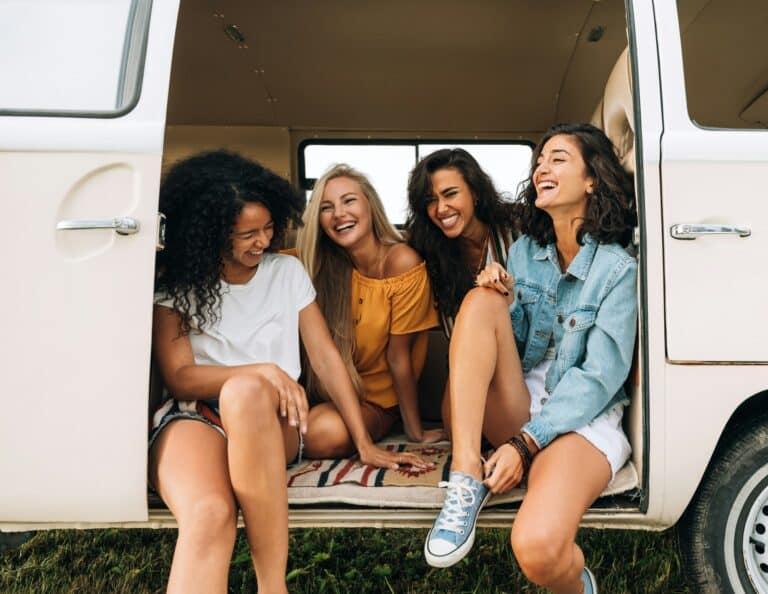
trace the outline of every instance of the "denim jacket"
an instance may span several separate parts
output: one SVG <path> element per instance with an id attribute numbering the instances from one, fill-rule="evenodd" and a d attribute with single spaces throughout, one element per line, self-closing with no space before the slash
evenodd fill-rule
<path id="1" fill-rule="evenodd" d="M 545 386 L 548 395 L 540 413 L 522 428 L 543 448 L 558 436 L 582 427 L 619 402 L 628 402 L 623 387 L 631 366 L 637 326 L 637 263 L 619 244 L 599 244 L 585 234 L 583 244 L 564 275 L 561 272 L 554 243 L 541 248 L 531 237 L 523 236 L 510 249 L 506 267 L 515 280 L 515 299 L 509 310 L 523 369 L 526 373 L 542 361 L 553 333 L 556 356 L 546 375 Z"/>

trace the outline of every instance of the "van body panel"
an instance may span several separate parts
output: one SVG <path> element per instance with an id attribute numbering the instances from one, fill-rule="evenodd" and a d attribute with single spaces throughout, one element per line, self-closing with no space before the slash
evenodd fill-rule
<path id="1" fill-rule="evenodd" d="M 768 323 L 768 310 L 765 306 L 768 280 L 758 272 L 764 268 L 764 256 L 768 251 L 768 221 L 765 216 L 765 198 L 759 188 L 767 171 L 763 157 L 768 153 L 768 131 L 750 130 L 705 129 L 692 122 L 687 107 L 680 29 L 675 3 L 657 2 L 658 39 L 664 111 L 662 178 L 663 187 L 667 344 L 668 358 L 676 362 L 759 362 L 768 365 L 768 350 L 763 337 Z M 752 233 L 747 238 L 733 232 L 700 236 L 690 240 L 674 239 L 671 235 L 672 226 L 688 224 L 746 228 Z M 768 369 L 764 386 L 768 384 Z"/>
<path id="2" fill-rule="evenodd" d="M 0 476 L 4 477 L 0 498 L 0 522 L 102 522 L 146 520 L 147 410 L 158 192 L 168 84 L 178 1 L 154 2 L 140 99 L 134 110 L 119 118 L 0 116 L 0 193 L 3 197 L 4 232 L 0 240 L 3 253 L 19 255 L 6 259 L 6 273 L 13 281 L 0 297 L 10 338 L 0 347 L 5 395 L 0 434 Z M 125 216 L 136 221 L 139 232 L 122 236 L 112 229 L 57 229 L 57 225 L 79 221 L 107 221 Z"/>

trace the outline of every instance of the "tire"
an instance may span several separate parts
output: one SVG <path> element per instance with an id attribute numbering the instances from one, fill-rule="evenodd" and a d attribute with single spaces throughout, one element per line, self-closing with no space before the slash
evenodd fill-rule
<path id="1" fill-rule="evenodd" d="M 681 520 L 680 532 L 683 557 L 696 592 L 704 594 L 768 594 L 768 416 L 763 416 L 733 430 L 716 451 L 696 494 Z"/>
<path id="2" fill-rule="evenodd" d="M 30 531 L 26 532 L 0 532 L 0 554 L 16 548 L 20 546 L 29 540 L 35 535 L 35 531 Z"/>

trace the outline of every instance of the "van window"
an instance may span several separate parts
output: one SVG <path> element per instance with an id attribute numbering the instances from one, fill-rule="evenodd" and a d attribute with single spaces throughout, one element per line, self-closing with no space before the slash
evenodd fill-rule
<path id="1" fill-rule="evenodd" d="M 149 0 L 79 0 L 71 2 L 56 0 L 0 0 L 3 17 L 0 21 L 0 55 L 4 56 L 0 70 L 0 115 L 71 115 L 101 117 L 118 115 L 130 109 L 138 99 L 142 63 L 149 19 Z"/>
<path id="2" fill-rule="evenodd" d="M 768 38 L 765 33 L 768 28 L 768 13 L 764 0 L 712 0 L 706 3 L 699 0 L 679 0 L 677 4 L 680 24 L 688 110 L 691 120 L 702 126 L 721 128 L 768 128 Z"/>
<path id="3" fill-rule="evenodd" d="M 449 143 L 439 142 L 419 143 L 414 141 L 351 143 L 330 143 L 326 141 L 311 141 L 300 147 L 300 180 L 309 197 L 314 181 L 330 167 L 338 163 L 346 163 L 367 175 L 381 198 L 390 221 L 396 225 L 404 225 L 407 215 L 407 191 L 408 175 L 418 160 L 436 150 L 444 148 L 462 148 L 471 153 L 493 180 L 497 190 L 511 200 L 517 195 L 519 184 L 527 177 L 532 150 L 528 143 Z"/>

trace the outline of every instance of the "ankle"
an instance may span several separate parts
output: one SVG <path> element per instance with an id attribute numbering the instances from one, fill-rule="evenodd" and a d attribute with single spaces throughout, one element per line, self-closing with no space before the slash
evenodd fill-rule
<path id="1" fill-rule="evenodd" d="M 456 471 L 461 472 L 470 476 L 477 480 L 482 480 L 483 476 L 483 466 L 479 454 L 463 456 L 454 455 L 451 465 L 451 471 Z"/>

